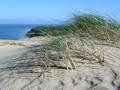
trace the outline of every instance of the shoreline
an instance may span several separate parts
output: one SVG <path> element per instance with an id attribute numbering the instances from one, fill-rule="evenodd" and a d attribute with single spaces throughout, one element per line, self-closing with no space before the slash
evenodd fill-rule
<path id="1" fill-rule="evenodd" d="M 25 39 L 26 37 L 26 33 L 30 31 L 31 29 L 35 27 L 39 26 L 41 25 L 33 24 L 3 24 L 1 25 L 0 23 L 0 31 L 1 29 L 0 39 L 8 39 L 12 40 Z"/>

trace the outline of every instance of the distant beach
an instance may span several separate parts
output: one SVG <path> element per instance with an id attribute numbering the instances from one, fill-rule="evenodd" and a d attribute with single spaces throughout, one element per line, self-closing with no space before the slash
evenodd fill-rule
<path id="1" fill-rule="evenodd" d="M 28 38 L 25 36 L 25 32 L 26 34 L 30 29 L 41 25 L 37 25 L 23 24 L 0 24 L 0 39 L 4 39 L 15 40 Z"/>

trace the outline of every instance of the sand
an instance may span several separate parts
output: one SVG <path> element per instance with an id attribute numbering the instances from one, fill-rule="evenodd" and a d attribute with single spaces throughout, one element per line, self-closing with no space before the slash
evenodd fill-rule
<path id="1" fill-rule="evenodd" d="M 45 68 L 41 66 L 36 67 L 32 66 L 31 68 L 28 62 L 28 59 L 24 58 L 30 53 L 29 51 L 34 48 L 30 46 L 33 45 L 38 45 L 44 43 L 46 43 L 46 38 L 42 37 L 38 38 L 37 37 L 35 38 L 20 40 L 0 40 L 0 90 L 120 90 L 120 48 L 109 46 L 104 46 L 105 50 L 105 62 L 101 64 L 99 63 L 94 63 L 96 64 L 90 63 L 81 64 L 77 69 L 78 70 L 68 70 L 60 68 L 55 68 L 45 69 Z M 29 60 L 34 60 L 31 58 L 34 58 L 34 56 L 35 55 L 31 56 Z M 17 43 L 16 45 L 11 44 L 9 43 L 13 42 Z M 23 43 L 21 45 L 17 45 L 19 43 Z"/>

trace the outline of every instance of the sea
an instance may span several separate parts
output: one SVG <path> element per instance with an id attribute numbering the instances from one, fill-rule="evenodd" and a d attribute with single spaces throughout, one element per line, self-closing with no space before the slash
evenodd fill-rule
<path id="1" fill-rule="evenodd" d="M 22 24 L 0 24 L 0 39 L 14 40 L 23 39 L 28 38 L 24 35 L 33 28 L 35 27 L 42 26 L 40 25 L 36 25 Z"/>

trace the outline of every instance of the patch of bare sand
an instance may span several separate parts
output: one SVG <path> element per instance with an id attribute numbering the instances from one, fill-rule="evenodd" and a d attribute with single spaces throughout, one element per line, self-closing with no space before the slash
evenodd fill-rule
<path id="1" fill-rule="evenodd" d="M 105 62 L 102 64 L 98 63 L 92 64 L 94 63 L 82 64 L 76 69 L 78 70 L 68 70 L 60 68 L 56 68 L 46 69 L 41 65 L 37 66 L 31 65 L 27 62 L 26 57 L 29 53 L 25 55 L 24 55 L 20 58 L 17 59 L 12 57 L 12 59 L 16 59 L 14 61 L 15 65 L 10 65 L 10 63 L 8 56 L 0 56 L 8 58 L 8 60 L 5 62 L 8 63 L 9 61 L 9 64 L 0 68 L 0 89 L 3 90 L 120 90 L 120 49 L 114 47 L 109 46 L 105 47 Z M 4 51 L 4 52 L 9 54 L 9 52 L 13 51 L 15 53 L 13 54 L 19 53 L 20 56 L 19 50 L 22 50 L 23 47 L 19 47 L 18 52 L 15 48 L 11 50 L 8 49 L 4 46 L 7 50 L 5 51 L 0 48 L 2 52 L 1 53 Z M 35 60 L 38 58 L 35 58 L 33 54 L 30 54 L 29 60 Z M 22 51 L 22 53 L 21 56 L 23 53 Z M 18 62 L 19 60 L 19 64 Z"/>

